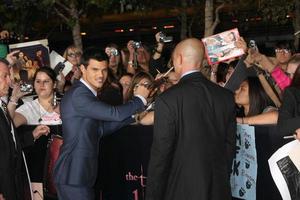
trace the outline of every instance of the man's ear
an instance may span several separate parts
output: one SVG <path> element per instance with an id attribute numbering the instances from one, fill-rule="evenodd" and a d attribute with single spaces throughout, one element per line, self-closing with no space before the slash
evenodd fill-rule
<path id="1" fill-rule="evenodd" d="M 80 66 L 80 69 L 82 73 L 85 73 L 86 69 L 84 65 L 82 63 Z"/>
<path id="2" fill-rule="evenodd" d="M 181 66 L 183 62 L 183 59 L 182 54 L 179 54 L 178 57 L 178 61 Z"/>

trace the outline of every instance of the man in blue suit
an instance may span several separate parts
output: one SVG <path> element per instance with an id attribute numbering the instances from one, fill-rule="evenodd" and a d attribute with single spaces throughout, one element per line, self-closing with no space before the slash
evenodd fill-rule
<path id="1" fill-rule="evenodd" d="M 64 142 L 60 150 L 60 154 L 54 169 L 54 179 L 59 199 L 64 200 L 90 200 L 94 199 L 94 193 L 93 188 L 97 175 L 99 142 L 100 138 L 127 124 L 134 122 L 132 115 L 144 109 L 149 90 L 143 86 L 139 86 L 135 91 L 135 96 L 131 101 L 124 105 L 114 107 L 106 104 L 98 100 L 96 96 L 98 91 L 103 85 L 107 77 L 108 63 L 108 58 L 103 50 L 93 49 L 88 49 L 82 56 L 82 63 L 80 67 L 82 74 L 82 78 L 77 82 L 72 87 L 64 96 L 60 106 L 63 130 L 63 134 Z"/>

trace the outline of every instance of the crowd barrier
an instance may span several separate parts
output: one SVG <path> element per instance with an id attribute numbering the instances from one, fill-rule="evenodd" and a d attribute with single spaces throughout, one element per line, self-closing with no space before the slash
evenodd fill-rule
<path id="1" fill-rule="evenodd" d="M 147 168 L 149 160 L 153 134 L 153 126 L 129 125 L 106 137 L 101 140 L 99 159 L 99 172 L 95 188 L 96 190 L 96 198 L 102 200 L 144 200 L 147 181 Z M 283 141 L 282 137 L 277 134 L 275 126 L 255 126 L 255 140 L 256 146 L 258 167 L 257 172 L 257 200 L 277 200 L 281 199 L 280 195 L 272 179 L 268 165 L 268 158 L 280 147 L 289 141 Z M 47 188 L 49 185 L 49 180 L 46 178 L 44 181 L 46 195 L 49 191 L 53 192 L 53 188 Z M 44 178 L 49 176 L 49 170 L 45 170 Z M 46 167 L 47 169 L 49 163 L 49 159 L 46 159 Z M 49 158 L 50 149 L 48 149 L 48 154 L 45 158 Z M 26 153 L 28 156 L 31 152 L 26 149 Z M 53 134 L 57 134 L 57 131 L 53 130 Z M 57 154 L 57 149 L 53 152 Z M 49 141 L 50 136 L 46 137 Z"/>

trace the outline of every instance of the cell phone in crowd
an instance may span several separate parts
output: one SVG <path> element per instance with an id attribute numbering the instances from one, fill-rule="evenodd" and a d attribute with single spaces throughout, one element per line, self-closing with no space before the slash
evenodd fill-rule
<path id="1" fill-rule="evenodd" d="M 254 53 L 258 51 L 258 48 L 256 44 L 255 40 L 250 40 L 249 43 L 249 45 L 248 45 L 250 49 L 251 53 Z"/>

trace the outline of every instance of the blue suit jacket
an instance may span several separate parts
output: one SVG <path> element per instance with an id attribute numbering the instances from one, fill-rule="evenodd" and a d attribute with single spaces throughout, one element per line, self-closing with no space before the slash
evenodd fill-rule
<path id="1" fill-rule="evenodd" d="M 114 107 L 106 104 L 98 100 L 94 95 L 82 82 L 78 81 L 65 95 L 63 98 L 60 106 L 62 122 L 64 142 L 60 150 L 60 154 L 55 166 L 53 174 L 55 183 L 65 185 L 73 185 L 91 187 L 94 185 L 97 174 L 98 164 L 98 159 L 99 141 L 101 137 L 112 132 L 117 129 L 134 121 L 131 117 L 131 115 L 144 108 L 143 102 L 139 98 L 135 97 L 132 101 L 124 105 Z"/>

